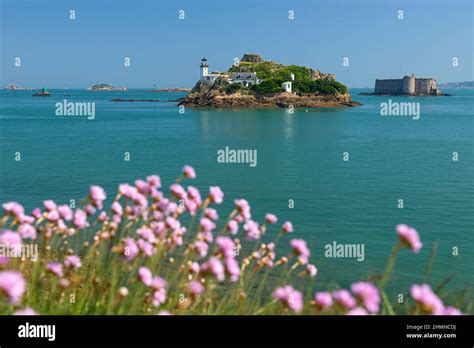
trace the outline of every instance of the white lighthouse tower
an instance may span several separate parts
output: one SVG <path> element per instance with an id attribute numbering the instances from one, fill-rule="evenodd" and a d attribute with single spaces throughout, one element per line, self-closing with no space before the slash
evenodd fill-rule
<path id="1" fill-rule="evenodd" d="M 204 77 L 208 76 L 208 65 L 206 57 L 202 58 L 200 66 L 200 79 L 201 81 L 205 81 L 207 79 Z"/>

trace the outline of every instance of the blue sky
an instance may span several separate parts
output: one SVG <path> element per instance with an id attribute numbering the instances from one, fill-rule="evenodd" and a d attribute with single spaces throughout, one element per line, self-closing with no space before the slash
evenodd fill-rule
<path id="1" fill-rule="evenodd" d="M 56 87 L 83 88 L 101 82 L 128 87 L 191 87 L 199 77 L 199 63 L 202 56 L 208 57 L 211 70 L 225 70 L 232 64 L 234 57 L 241 57 L 244 52 L 259 53 L 266 59 L 288 64 L 305 65 L 336 74 L 338 80 L 352 87 L 373 87 L 375 78 L 399 77 L 406 73 L 413 73 L 421 77 L 434 77 L 440 82 L 472 80 L 474 67 L 473 46 L 473 23 L 474 13 L 472 0 L 351 0 L 228 0 L 94 0 L 1 0 L 1 85 L 12 82 L 27 87 Z M 125 56 L 131 58 L 131 66 L 127 68 L 123 64 Z M 76 20 L 70 20 L 68 14 L 71 9 L 76 11 Z M 294 10 L 295 20 L 288 20 L 288 10 Z M 15 67 L 15 57 L 21 57 L 21 68 Z M 459 59 L 459 67 L 452 67 L 453 56 Z M 404 20 L 397 19 L 398 10 L 404 10 Z M 180 10 L 185 10 L 185 20 L 180 20 L 178 16 Z M 343 57 L 349 57 L 349 67 L 343 67 Z"/>

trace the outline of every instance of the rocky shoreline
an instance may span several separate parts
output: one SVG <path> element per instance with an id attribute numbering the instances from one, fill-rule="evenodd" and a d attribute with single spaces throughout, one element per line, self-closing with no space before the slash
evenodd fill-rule
<path id="1" fill-rule="evenodd" d="M 349 93 L 342 94 L 338 93 L 334 94 L 302 94 L 283 92 L 270 95 L 259 95 L 251 91 L 239 92 L 229 94 L 223 89 L 219 87 L 219 81 L 213 86 L 209 86 L 199 81 L 191 92 L 184 98 L 179 101 L 178 105 L 183 105 L 187 107 L 220 108 L 270 108 L 274 107 L 287 108 L 292 106 L 295 108 L 321 108 L 344 107 L 352 107 L 361 105 L 359 102 L 353 101 Z"/>
<path id="2" fill-rule="evenodd" d="M 190 107 L 217 108 L 270 108 L 274 107 L 287 108 L 318 108 L 351 107 L 361 105 L 360 103 L 353 101 L 348 89 L 345 85 L 337 81 L 334 74 L 325 73 L 313 68 L 295 65 L 284 65 L 277 62 L 264 60 L 260 55 L 253 53 L 245 53 L 240 61 L 233 65 L 225 72 L 208 72 L 209 65 L 205 56 L 201 61 L 200 69 L 201 77 L 186 97 L 180 99 L 178 105 Z"/>

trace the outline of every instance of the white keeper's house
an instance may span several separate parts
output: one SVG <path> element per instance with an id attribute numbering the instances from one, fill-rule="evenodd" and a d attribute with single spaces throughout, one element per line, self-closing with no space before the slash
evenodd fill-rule
<path id="1" fill-rule="evenodd" d="M 223 77 L 227 79 L 230 83 L 239 83 L 244 86 L 249 87 L 255 84 L 258 84 L 263 81 L 258 78 L 256 72 L 233 72 L 230 77 L 226 74 L 217 74 L 213 73 L 209 74 L 209 67 L 207 59 L 205 57 L 201 59 L 200 70 L 200 81 L 201 81 L 209 85 L 212 85 L 218 77 Z M 292 91 L 292 82 L 288 81 L 283 83 L 281 87 L 283 91 L 291 93 Z M 291 80 L 294 81 L 294 76 L 295 75 L 291 74 Z"/>

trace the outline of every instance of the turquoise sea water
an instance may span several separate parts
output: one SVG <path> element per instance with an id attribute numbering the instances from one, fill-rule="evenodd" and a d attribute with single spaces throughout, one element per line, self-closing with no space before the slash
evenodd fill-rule
<path id="1" fill-rule="evenodd" d="M 0 201 L 17 200 L 29 208 L 38 207 L 45 198 L 67 203 L 72 197 L 78 200 L 85 195 L 90 184 L 103 185 L 109 193 L 120 184 L 158 172 L 167 187 L 178 175 L 183 165 L 190 164 L 196 168 L 199 177 L 193 184 L 204 191 L 210 184 L 221 186 L 225 193 L 226 203 L 220 210 L 221 219 L 230 208 L 234 198 L 246 198 L 251 204 L 254 217 L 262 222 L 265 212 L 273 212 L 283 220 L 292 220 L 296 230 L 294 236 L 307 239 L 313 252 L 312 259 L 319 269 L 318 281 L 321 286 L 334 281 L 346 286 L 353 281 L 381 271 L 396 239 L 395 226 L 399 223 L 411 224 L 420 232 L 424 247 L 418 256 L 404 249 L 398 259 L 391 290 L 405 293 L 409 284 L 420 281 L 434 241 L 440 242 L 431 277 L 432 283 L 436 285 L 453 273 L 458 272 L 451 286 L 461 287 L 474 281 L 474 243 L 473 126 L 474 90 L 444 90 L 453 97 L 417 98 L 391 97 L 393 101 L 421 102 L 421 116 L 418 121 L 408 117 L 382 117 L 379 113 L 381 102 L 387 102 L 388 97 L 358 96 L 359 90 L 351 90 L 353 97 L 364 106 L 342 109 L 296 110 L 293 115 L 282 109 L 262 110 L 186 110 L 184 115 L 179 113 L 175 103 L 113 103 L 109 99 L 174 99 L 184 95 L 177 93 L 148 93 L 142 89 L 123 92 L 90 92 L 79 90 L 53 90 L 50 98 L 31 97 L 32 91 L 0 91 Z M 365 244 L 365 261 L 359 262 L 354 259 L 333 259 L 324 257 L 324 245 L 332 242 Z M 96 106 L 94 121 L 82 117 L 60 117 L 55 115 L 55 103 L 64 101 L 94 101 Z M 217 162 L 217 151 L 226 147 L 233 149 L 256 149 L 258 153 L 256 168 L 245 164 L 222 164 Z M 131 162 L 124 161 L 124 152 L 131 152 Z M 452 247 L 459 247 L 459 256 L 452 256 Z M 404 209 L 397 208 L 398 199 L 404 199 Z M 349 162 L 343 162 L 343 152 L 349 152 Z M 452 161 L 453 152 L 459 152 L 459 161 Z M 15 152 L 21 152 L 21 162 L 15 161 Z M 289 208 L 289 200 L 294 200 L 294 208 Z"/>

